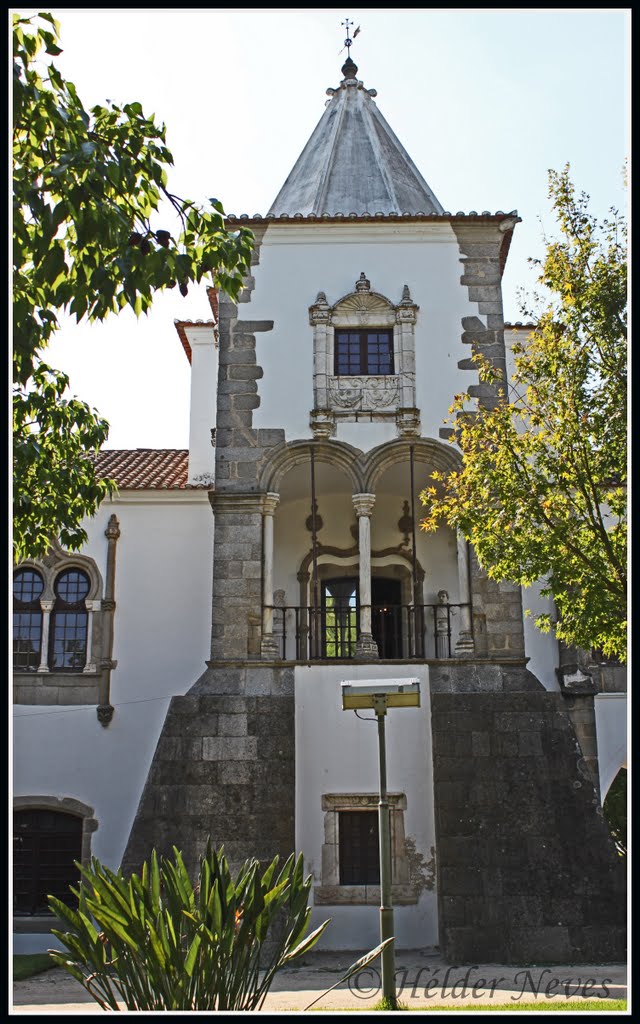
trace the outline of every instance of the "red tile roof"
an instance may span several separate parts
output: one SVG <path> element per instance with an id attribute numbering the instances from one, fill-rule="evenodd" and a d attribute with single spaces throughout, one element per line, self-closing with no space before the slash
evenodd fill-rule
<path id="1" fill-rule="evenodd" d="M 120 489 L 208 489 L 200 485 L 191 485 L 187 484 L 188 474 L 188 450 L 162 449 L 135 449 L 131 450 L 102 450 L 96 458 L 97 467 L 102 477 L 114 479 Z"/>

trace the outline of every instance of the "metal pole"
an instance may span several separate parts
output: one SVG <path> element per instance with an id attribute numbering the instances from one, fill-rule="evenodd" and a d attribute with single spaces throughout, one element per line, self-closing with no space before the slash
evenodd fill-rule
<path id="1" fill-rule="evenodd" d="M 422 626 L 422 608 L 418 609 L 418 605 L 423 603 L 417 600 L 419 596 L 417 576 L 417 558 L 415 508 L 414 456 L 414 445 L 409 445 L 411 517 L 412 541 L 412 575 L 414 619 L 414 657 L 424 657 L 424 631 L 421 627 L 420 636 L 420 648 L 418 648 L 418 626 L 419 618 Z"/>
<path id="2" fill-rule="evenodd" d="M 391 888 L 391 854 L 389 806 L 387 798 L 385 728 L 386 704 L 382 700 L 374 709 L 377 716 L 379 749 L 380 796 L 379 803 L 379 841 L 381 902 L 380 909 L 380 937 L 382 942 L 394 936 L 394 927 Z M 395 982 L 395 967 L 394 942 L 390 942 L 382 952 L 382 995 L 392 1009 L 397 1009 Z"/>
<path id="3" fill-rule="evenodd" d="M 317 537 L 316 520 L 315 460 L 315 452 L 312 446 L 310 450 L 311 476 L 311 510 L 312 532 L 312 580 L 311 642 L 311 657 L 319 657 L 321 653 L 320 646 L 321 642 L 318 618 L 318 610 L 319 606 L 318 595 Z"/>

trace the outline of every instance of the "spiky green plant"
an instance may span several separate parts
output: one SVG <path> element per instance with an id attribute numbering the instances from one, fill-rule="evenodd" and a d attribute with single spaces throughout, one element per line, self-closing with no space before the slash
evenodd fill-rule
<path id="1" fill-rule="evenodd" d="M 328 925 L 329 919 L 304 938 L 311 910 L 308 904 L 312 876 L 303 877 L 303 856 L 290 856 L 276 877 L 279 860 L 276 856 L 263 874 L 256 859 L 245 862 L 234 881 L 222 849 L 216 853 L 209 844 L 200 860 L 198 880 L 193 886 L 179 850 L 173 846 L 173 859 L 157 857 L 155 850 L 139 875 L 112 871 L 93 858 L 90 867 L 80 867 L 82 878 L 79 888 L 71 890 L 78 899 L 77 911 L 49 896 L 49 908 L 71 927 L 67 932 L 52 930 L 67 951 L 50 950 L 55 962 L 76 978 L 103 1009 L 119 1010 L 118 1000 L 131 1010 L 259 1010 L 278 969 L 312 948 Z"/>

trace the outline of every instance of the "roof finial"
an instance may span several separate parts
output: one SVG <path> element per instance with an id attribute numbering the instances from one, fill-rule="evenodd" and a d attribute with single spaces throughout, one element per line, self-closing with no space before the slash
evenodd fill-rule
<path id="1" fill-rule="evenodd" d="M 343 48 L 347 48 L 348 55 L 344 65 L 341 69 L 345 79 L 352 79 L 356 76 L 358 69 L 350 56 L 350 48 L 353 42 L 360 31 L 360 25 L 356 28 L 352 38 L 350 38 L 350 28 L 354 23 L 348 18 L 340 24 L 346 28 L 346 37 Z M 340 53 L 344 52 L 341 49 Z"/>

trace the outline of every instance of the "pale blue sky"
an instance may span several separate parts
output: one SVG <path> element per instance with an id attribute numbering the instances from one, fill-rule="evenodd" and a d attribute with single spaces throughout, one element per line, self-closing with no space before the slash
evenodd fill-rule
<path id="1" fill-rule="evenodd" d="M 170 190 L 197 200 L 216 195 L 229 213 L 265 214 L 324 110 L 325 89 L 339 83 L 345 15 L 362 28 L 351 51 L 366 87 L 376 89 L 379 108 L 447 211 L 517 211 L 524 221 L 516 229 L 503 282 L 505 319 L 519 320 L 517 288 L 535 286 L 526 258 L 542 254 L 542 229 L 554 230 L 547 197 L 547 170 L 569 163 L 576 186 L 592 195 L 592 209 L 602 217 L 612 203 L 623 207 L 622 167 L 629 148 L 629 9 L 397 10 L 284 9 L 82 10 L 51 8 L 61 24 L 64 53 L 55 61 L 86 103 L 136 100 L 165 123 L 176 166 L 169 179 Z M 112 424 L 108 447 L 187 447 L 188 440 L 189 368 L 172 321 L 211 316 L 203 288 L 182 300 L 175 290 L 160 298 L 151 315 L 138 321 L 126 312 L 106 324 L 79 328 L 67 322 L 47 355 L 51 363 L 70 374 L 73 391 L 96 407 Z"/>

